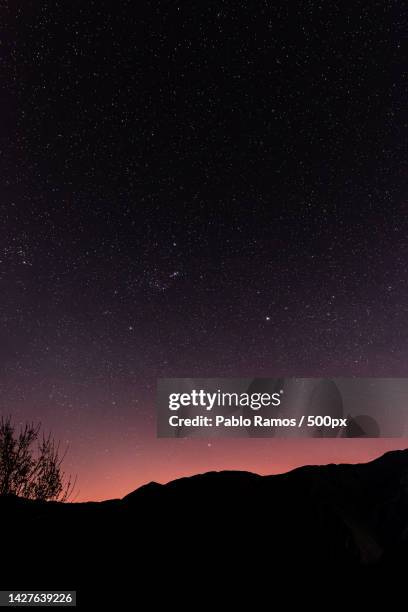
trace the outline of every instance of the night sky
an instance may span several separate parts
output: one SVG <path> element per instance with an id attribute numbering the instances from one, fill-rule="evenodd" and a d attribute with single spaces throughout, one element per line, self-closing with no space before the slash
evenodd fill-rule
<path id="1" fill-rule="evenodd" d="M 407 21 L 402 2 L 229 2 L 22 1 L 2 2 L 1 70 L 2 94 L 0 237 L 0 410 L 17 421 L 38 420 L 68 447 L 67 470 L 78 474 L 78 499 L 97 499 L 123 495 L 150 479 L 161 481 L 207 469 L 238 468 L 270 473 L 311 462 L 366 460 L 390 448 L 404 447 L 406 440 L 214 440 L 157 440 L 155 432 L 156 379 L 162 376 L 408 376 L 408 237 L 405 58 L 402 43 Z"/>

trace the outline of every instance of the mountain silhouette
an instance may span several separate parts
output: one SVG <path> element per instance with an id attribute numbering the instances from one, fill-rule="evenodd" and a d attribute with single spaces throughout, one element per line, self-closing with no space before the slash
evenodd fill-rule
<path id="1" fill-rule="evenodd" d="M 3 522 L 2 550 L 4 560 L 2 574 L 3 588 L 28 589 L 74 589 L 78 591 L 78 602 L 83 604 L 126 596 L 134 589 L 141 591 L 150 579 L 155 578 L 158 588 L 180 593 L 192 581 L 209 585 L 220 576 L 241 586 L 252 580 L 265 587 L 265 577 L 282 580 L 312 573 L 318 577 L 321 573 L 365 576 L 405 567 L 408 560 L 408 450 L 390 452 L 369 463 L 352 465 L 305 466 L 281 475 L 266 476 L 236 471 L 211 472 L 176 480 L 164 485 L 149 483 L 121 499 L 99 502 L 77 503 L 38 502 L 10 496 L 0 498 L 0 512 Z"/>

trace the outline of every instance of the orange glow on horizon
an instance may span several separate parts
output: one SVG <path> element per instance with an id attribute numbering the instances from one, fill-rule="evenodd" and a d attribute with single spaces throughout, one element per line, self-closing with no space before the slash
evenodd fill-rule
<path id="1" fill-rule="evenodd" d="M 250 471 L 264 475 L 282 473 L 303 465 L 312 464 L 345 463 L 367 462 L 389 451 L 408 447 L 408 440 L 400 438 L 396 439 L 309 439 L 295 440 L 273 439 L 234 439 L 212 440 L 196 439 L 173 440 L 157 439 L 149 440 L 149 445 L 145 453 L 138 453 L 130 448 L 125 449 L 119 446 L 120 450 L 111 453 L 104 458 L 95 456 L 95 462 L 85 461 L 79 476 L 76 498 L 72 501 L 96 501 L 122 497 L 141 486 L 151 481 L 165 483 L 178 478 L 208 471 L 237 470 Z M 66 471 L 70 471 L 69 464 Z"/>

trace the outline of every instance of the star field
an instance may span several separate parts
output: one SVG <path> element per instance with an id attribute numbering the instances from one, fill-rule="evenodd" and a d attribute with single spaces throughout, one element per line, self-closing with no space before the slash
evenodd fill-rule
<path id="1" fill-rule="evenodd" d="M 235 447 L 195 446 L 155 441 L 155 385 L 158 376 L 406 375 L 408 314 L 406 168 L 406 85 L 402 42 L 406 16 L 401 2 L 304 3 L 260 2 L 165 3 L 33 2 L 5 3 L 1 73 L 4 84 L 1 170 L 3 178 L 0 211 L 0 407 L 20 420 L 40 419 L 70 445 L 70 464 L 85 485 L 84 496 L 116 495 L 148 478 L 147 466 L 161 457 L 151 478 L 169 477 L 189 470 L 192 452 L 203 457 L 198 469 L 236 465 Z M 248 458 L 261 453 L 257 469 L 270 471 L 268 443 L 260 442 L 261 452 L 251 447 Z M 297 461 L 311 461 L 309 448 Z"/>

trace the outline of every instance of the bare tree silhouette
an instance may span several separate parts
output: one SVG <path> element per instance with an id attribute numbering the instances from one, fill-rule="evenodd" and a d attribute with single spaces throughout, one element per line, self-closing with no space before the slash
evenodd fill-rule
<path id="1" fill-rule="evenodd" d="M 60 457 L 59 448 L 59 443 L 56 444 L 50 434 L 40 436 L 41 424 L 26 423 L 18 432 L 11 421 L 11 417 L 1 417 L 0 422 L 0 495 L 16 495 L 32 499 L 42 500 L 67 501 L 72 494 L 76 483 L 76 479 L 66 475 L 61 468 L 66 452 Z"/>

